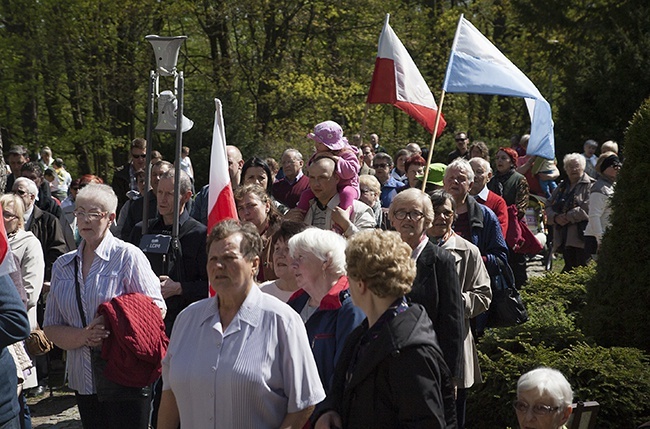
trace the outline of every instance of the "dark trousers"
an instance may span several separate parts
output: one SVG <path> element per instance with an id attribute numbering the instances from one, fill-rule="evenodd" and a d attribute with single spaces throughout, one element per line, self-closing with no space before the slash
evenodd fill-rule
<path id="1" fill-rule="evenodd" d="M 590 256 L 583 248 L 579 248 L 570 246 L 565 246 L 563 253 L 565 265 L 562 272 L 567 272 L 571 270 L 576 267 L 582 266 L 586 266 L 590 260 Z"/>
<path id="2" fill-rule="evenodd" d="M 140 399 L 125 401 L 115 401 L 99 402 L 97 395 L 83 395 L 76 393 L 76 399 L 82 423 L 84 429 L 147 429 L 148 427 L 151 402 L 151 396 L 144 396 Z"/>
<path id="3" fill-rule="evenodd" d="M 458 429 L 464 429 L 465 425 L 465 421 L 466 403 L 468 389 L 460 388 L 457 389 L 456 408 L 458 427 Z M 462 383 L 462 379 L 460 382 Z"/>
<path id="4" fill-rule="evenodd" d="M 527 266 L 526 255 L 516 253 L 509 249 L 508 260 L 510 266 L 513 272 L 515 280 L 515 287 L 520 290 L 522 286 L 524 286 L 528 279 L 527 272 L 526 270 Z"/>

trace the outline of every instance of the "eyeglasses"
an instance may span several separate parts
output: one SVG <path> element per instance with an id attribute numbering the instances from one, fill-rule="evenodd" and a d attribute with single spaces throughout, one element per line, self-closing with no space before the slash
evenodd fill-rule
<path id="1" fill-rule="evenodd" d="M 437 210 L 434 209 L 434 214 L 437 216 L 443 216 L 444 218 L 448 218 L 454 215 L 454 212 L 449 210 L 445 210 L 441 209 Z"/>
<path id="2" fill-rule="evenodd" d="M 363 194 L 372 193 L 376 193 L 373 190 L 365 188 L 361 189 L 360 188 L 361 193 Z"/>
<path id="3" fill-rule="evenodd" d="M 533 414 L 540 416 L 545 416 L 553 413 L 559 410 L 562 407 L 553 407 L 546 405 L 541 404 L 537 404 L 532 406 L 532 410 Z M 527 413 L 530 408 L 530 405 L 522 401 L 515 400 L 513 402 L 513 406 L 517 412 L 523 413 Z"/>
<path id="4" fill-rule="evenodd" d="M 73 211 L 73 215 L 77 218 L 83 218 L 89 221 L 95 221 L 103 218 L 107 213 L 108 212 L 90 212 L 76 211 L 77 210 Z"/>
<path id="5" fill-rule="evenodd" d="M 458 142 L 462 142 L 468 139 L 466 138 L 457 138 L 454 140 Z"/>
<path id="6" fill-rule="evenodd" d="M 416 210 L 411 211 L 409 212 L 401 210 L 394 212 L 394 217 L 399 220 L 403 220 L 407 218 L 407 216 L 410 220 L 414 221 L 418 221 L 424 217 L 423 213 Z"/>
<path id="7" fill-rule="evenodd" d="M 28 191 L 17 189 L 18 190 L 14 190 L 13 192 L 15 195 L 24 196 L 28 194 Z"/>
<path id="8" fill-rule="evenodd" d="M 384 168 L 388 168 L 389 166 L 389 164 L 385 163 L 376 163 L 378 164 L 374 164 L 373 167 L 375 169 Z"/>
<path id="9" fill-rule="evenodd" d="M 142 159 L 146 158 L 146 154 L 137 155 L 135 154 L 131 154 L 132 158 L 135 159 Z"/>

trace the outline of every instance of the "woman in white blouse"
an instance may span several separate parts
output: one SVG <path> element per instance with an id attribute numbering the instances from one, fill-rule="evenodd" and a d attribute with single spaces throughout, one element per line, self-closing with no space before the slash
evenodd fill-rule
<path id="1" fill-rule="evenodd" d="M 298 314 L 279 300 L 261 292 L 255 281 L 260 262 L 262 240 L 253 224 L 227 220 L 216 225 L 207 238 L 208 257 L 207 270 L 211 285 L 216 292 L 216 297 L 208 298 L 190 305 L 178 316 L 173 329 L 167 354 L 163 360 L 163 392 L 158 419 L 158 429 L 177 429 L 179 422 L 182 427 L 196 429 L 240 427 L 253 428 L 302 428 L 317 403 L 324 399 L 325 395 L 312 354 L 307 352 L 309 345 L 304 325 Z"/>

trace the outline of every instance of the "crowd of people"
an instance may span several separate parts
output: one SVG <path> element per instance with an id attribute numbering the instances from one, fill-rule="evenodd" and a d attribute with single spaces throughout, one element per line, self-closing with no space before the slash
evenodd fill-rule
<path id="1" fill-rule="evenodd" d="M 56 347 L 45 355 L 30 357 L 10 379 L 19 389 L 0 401 L 0 428 L 31 428 L 29 408 L 24 397 L 42 395 L 54 363 L 66 362 L 68 386 L 74 390 L 84 428 L 270 427 L 321 428 L 402 427 L 464 428 L 469 388 L 482 382 L 476 344 L 488 325 L 494 279 L 505 276 L 518 288 L 525 286 L 527 255 L 508 239 L 515 224 L 525 218 L 531 193 L 544 200 L 554 252 L 564 255 L 565 272 L 593 260 L 609 223 L 610 201 L 621 164 L 616 143 L 606 142 L 596 157 L 597 142 L 588 139 L 582 153 L 570 153 L 563 158 L 564 181 L 555 162 L 526 154 L 528 135 L 495 152 L 493 168 L 486 142 L 471 142 L 466 131 L 455 134 L 456 149 L 447 155 L 447 164 L 431 163 L 425 184 L 426 155 L 417 143 L 409 143 L 390 156 L 373 133 L 367 144 L 356 134 L 349 143 L 338 123 L 325 120 L 306 136 L 315 146 L 312 154 L 289 147 L 278 162 L 256 156 L 245 160 L 236 146 L 227 146 L 228 167 L 238 219 L 221 221 L 211 232 L 207 230 L 209 184 L 196 190 L 189 148 L 183 148 L 178 179 L 172 163 L 152 156 L 149 189 L 145 189 L 147 142 L 139 138 L 131 142 L 129 162 L 116 170 L 110 187 L 93 174 L 73 179 L 47 146 L 33 162 L 23 146 L 13 146 L 5 156 L 11 171 L 0 204 L 15 266 L 14 275 L 0 279 L 24 294 L 23 305 L 30 332 L 42 328 Z M 571 413 L 571 388 L 559 372 L 542 368 L 521 376 L 514 406 L 521 427 L 562 428 Z M 101 393 L 97 364 L 107 360 L 106 378 L 125 380 L 138 393 L 119 400 Z M 172 240 L 175 189 L 179 190 L 178 238 Z M 118 346 L 131 350 L 126 358 L 110 361 Z M 123 322 L 143 337 L 124 336 Z M 142 220 L 146 201 L 147 223 Z"/>

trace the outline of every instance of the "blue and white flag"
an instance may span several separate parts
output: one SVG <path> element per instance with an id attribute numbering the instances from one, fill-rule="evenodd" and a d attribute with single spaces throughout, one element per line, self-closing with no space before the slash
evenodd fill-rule
<path id="1" fill-rule="evenodd" d="M 550 106 L 533 83 L 479 31 L 467 20 L 461 15 L 459 23 L 452 47 L 443 87 L 444 91 L 454 93 L 473 93 L 521 97 L 525 100 L 531 120 L 531 127 L 530 138 L 526 154 L 535 155 L 548 159 L 555 159 L 553 124 Z"/>

